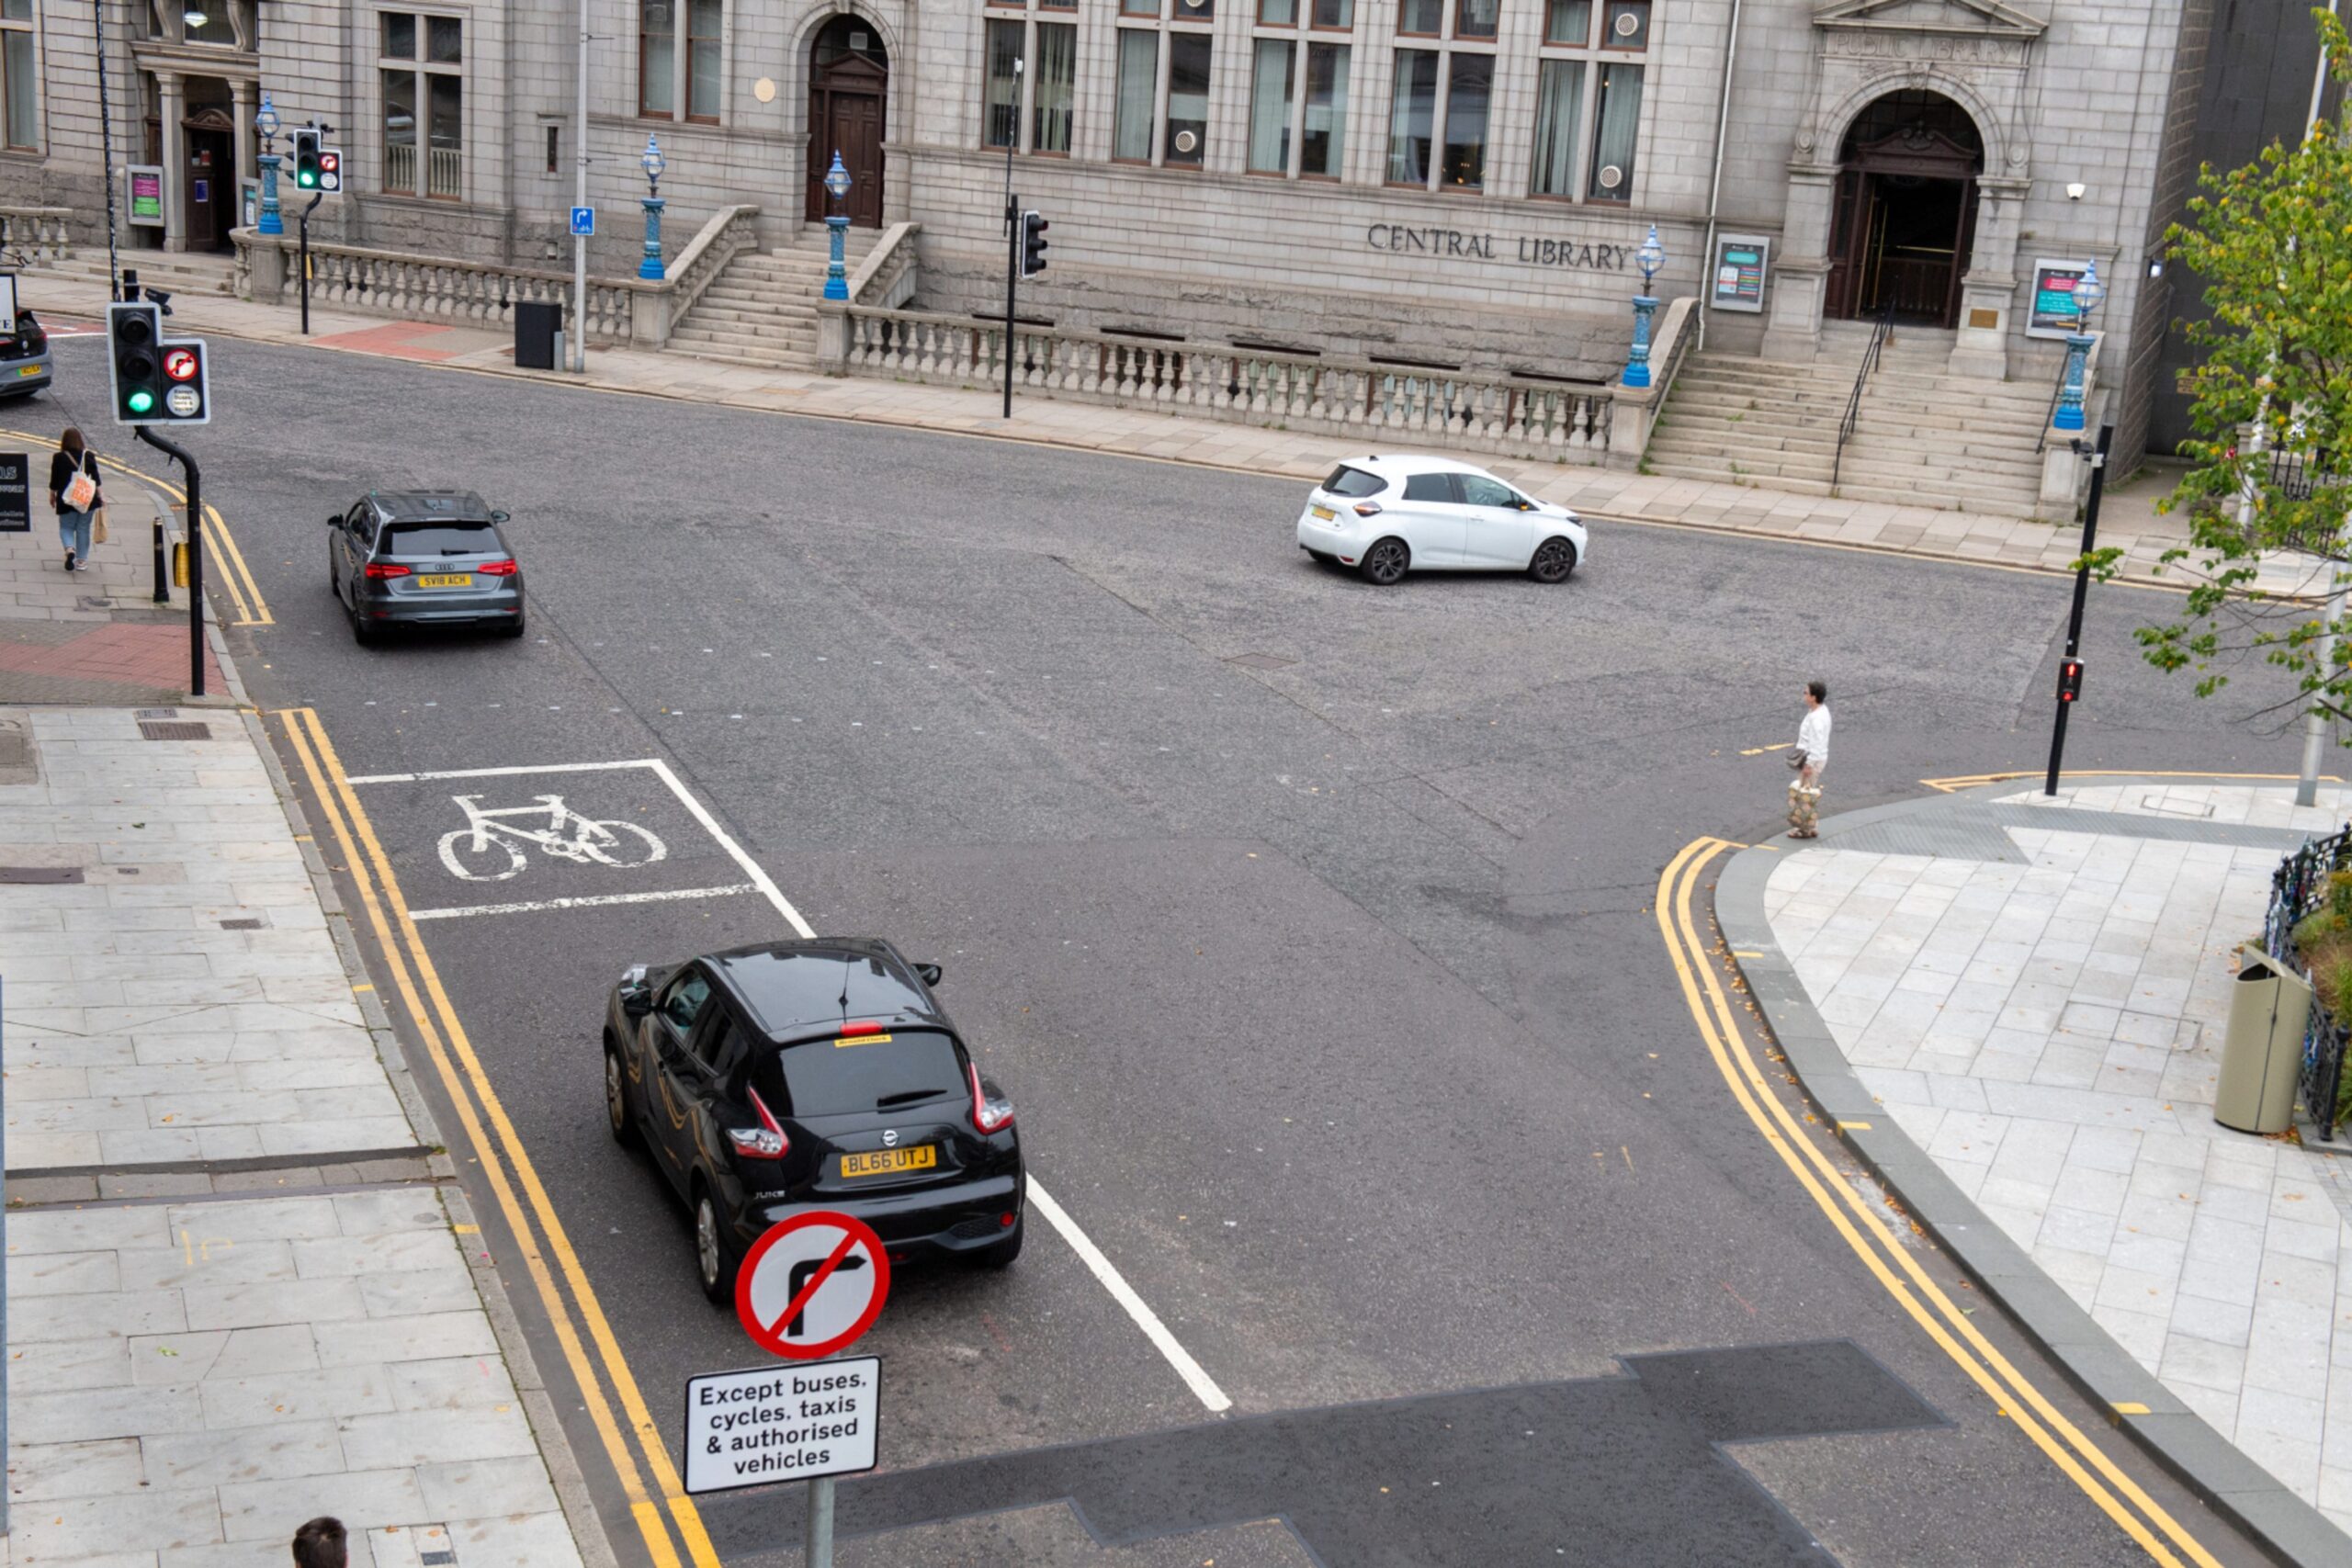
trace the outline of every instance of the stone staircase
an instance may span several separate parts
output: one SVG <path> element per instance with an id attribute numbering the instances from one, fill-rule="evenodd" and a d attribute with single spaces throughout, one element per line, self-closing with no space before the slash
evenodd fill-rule
<path id="1" fill-rule="evenodd" d="M 1988 381 L 1952 377 L 1943 368 L 1953 345 L 1952 332 L 1897 326 L 1864 392 L 1855 434 L 1848 443 L 1834 493 L 1844 498 L 2026 517 L 2036 515 L 2042 465 L 2035 448 L 2049 408 L 2049 385 Z M 1645 469 L 1652 473 L 1821 495 L 1831 494 L 1838 430 L 1870 334 L 1870 323 L 1825 322 L 1820 355 L 1810 365 L 1778 364 L 1730 354 L 1694 354 L 1680 371 L 1645 454 Z"/>
<path id="2" fill-rule="evenodd" d="M 232 292 L 233 256 L 228 254 L 176 253 L 124 247 L 117 252 L 117 262 L 123 270 L 137 272 L 141 285 L 174 294 L 230 296 Z M 42 262 L 34 270 L 34 276 L 88 283 L 93 291 L 92 309 L 101 313 L 109 292 L 108 255 L 102 243 L 96 245 L 77 245 L 70 258 Z"/>
<path id="3" fill-rule="evenodd" d="M 816 368 L 817 333 L 816 317 L 829 257 L 826 231 L 819 225 L 806 228 L 794 245 L 768 253 L 744 252 L 735 256 L 673 329 L 668 349 L 697 358 L 768 368 L 812 371 Z M 846 266 L 851 273 L 878 237 L 876 231 L 852 229 L 845 244 Z"/>

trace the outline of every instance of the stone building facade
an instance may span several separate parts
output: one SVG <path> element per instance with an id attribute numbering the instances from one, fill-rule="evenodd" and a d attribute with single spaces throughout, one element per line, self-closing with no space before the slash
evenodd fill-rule
<path id="1" fill-rule="evenodd" d="M 590 191 L 600 214 L 599 271 L 635 270 L 645 138 L 660 137 L 673 247 L 720 205 L 757 203 L 768 238 L 791 244 L 825 209 L 816 180 L 837 147 L 856 180 L 848 206 L 859 224 L 920 221 L 920 303 L 942 310 L 1001 310 L 1006 186 L 1050 218 L 1051 268 L 1023 294 L 1023 313 L 1080 326 L 1600 379 L 1623 360 L 1641 241 L 1654 224 L 1667 254 L 1657 295 L 1709 294 L 1708 345 L 1804 360 L 1832 320 L 1898 314 L 1951 333 L 1955 371 L 2037 381 L 2054 373 L 2062 334 L 2036 316 L 2038 264 L 2096 261 L 2108 288 L 2101 362 L 2123 381 L 2121 447 L 2137 451 L 2169 296 L 2149 264 L 2182 196 L 2212 0 L 587 0 Z M 314 234 L 386 248 L 560 265 L 575 175 L 574 95 L 582 10 L 532 0 L 101 0 L 117 162 L 160 170 L 163 224 L 135 230 L 138 243 L 220 245 L 255 168 L 252 113 L 264 88 L 286 123 L 332 122 L 351 189 L 322 210 Z M 39 102 L 27 107 L 9 55 L 0 201 L 72 206 L 96 223 L 102 187 L 91 0 L 0 0 L 0 34 L 28 34 Z"/>

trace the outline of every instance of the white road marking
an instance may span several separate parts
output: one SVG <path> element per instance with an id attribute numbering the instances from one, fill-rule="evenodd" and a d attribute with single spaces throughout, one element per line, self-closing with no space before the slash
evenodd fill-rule
<path id="1" fill-rule="evenodd" d="M 418 921 L 482 915 L 496 915 L 725 897 L 759 891 L 752 884 L 739 884 L 718 886 L 564 897 L 533 901 L 412 910 L 409 918 Z"/>
<path id="2" fill-rule="evenodd" d="M 1031 1173 L 1026 1183 L 1029 1199 L 1069 1244 L 1212 1414 L 1231 1409 L 1232 1402 L 1114 1267 Z"/>
<path id="3" fill-rule="evenodd" d="M 686 789 L 663 759 L 653 758 L 597 762 L 558 763 L 356 776 L 345 780 L 352 785 L 558 773 L 582 773 L 642 768 L 656 773 L 686 810 L 741 868 L 798 936 L 812 940 L 817 933 L 763 869 L 718 823 L 710 811 Z M 1052 1225 L 1210 1413 L 1231 1409 L 1232 1402 L 1069 1214 L 1050 1196 L 1032 1172 L 1027 1179 L 1027 1193 Z M 605 899 L 580 899 L 412 913 L 411 919 L 445 918 L 466 914 L 567 907 L 609 901 Z M 610 900 L 692 897 L 687 893 L 614 897 Z"/>

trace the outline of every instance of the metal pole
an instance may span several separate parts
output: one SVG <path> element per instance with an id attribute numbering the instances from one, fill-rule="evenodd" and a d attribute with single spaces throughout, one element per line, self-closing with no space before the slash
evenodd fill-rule
<path id="1" fill-rule="evenodd" d="M 804 1559 L 805 1568 L 833 1568 L 834 1482 L 831 1477 L 819 1477 L 808 1481 Z"/>
<path id="2" fill-rule="evenodd" d="M 1004 354 L 1005 358 L 1002 418 L 1012 418 L 1012 407 L 1015 324 L 1015 300 L 1021 246 L 1018 202 L 1012 189 L 1013 156 L 1021 135 L 1020 90 L 1023 62 L 1017 56 L 1013 63 L 1015 79 L 1014 118 L 1006 141 L 1005 192 L 1005 217 L 1009 245 Z"/>
<path id="3" fill-rule="evenodd" d="M 1728 118 L 1741 20 L 1742 0 L 1733 0 L 1729 16 L 1725 58 L 1723 71 L 1705 242 L 1702 252 L 1701 272 L 1703 296 L 1696 310 L 1697 349 L 1703 350 L 1706 344 L 1706 327 L 1713 288 L 1714 250 L 1718 221 L 1721 183 L 1727 137 Z"/>
<path id="4" fill-rule="evenodd" d="M 578 53 L 576 108 L 574 125 L 577 171 L 575 206 L 582 208 L 589 206 L 587 127 L 590 28 L 588 0 L 581 0 Z M 587 270 L 587 236 L 575 234 L 571 348 L 571 368 L 575 374 L 585 374 L 585 361 Z"/>
<path id="5" fill-rule="evenodd" d="M 2095 546 L 2097 525 L 2103 493 L 2104 473 L 2114 431 L 2112 423 L 2104 423 L 2091 457 L 2092 474 L 2086 506 L 2080 553 L 2086 563 L 2078 569 L 2073 593 L 2064 658 L 2072 659 L 2078 656 L 2090 570 L 2086 560 Z M 2068 715 L 2073 703 L 2059 701 L 2056 707 L 2044 795 L 2055 796 L 2058 787 Z"/>
<path id="6" fill-rule="evenodd" d="M 103 0 L 93 4 L 93 23 L 102 143 L 103 175 L 107 196 L 107 242 L 110 288 L 109 299 L 120 299 L 116 209 L 116 169 L 112 159 L 111 116 L 107 85 Z"/>
<path id="7" fill-rule="evenodd" d="M 153 525 L 153 601 L 159 604 L 168 603 L 168 571 L 164 518 L 159 514 Z"/>
<path id="8" fill-rule="evenodd" d="M 205 649 L 201 532 L 202 508 L 199 468 L 192 455 L 174 443 L 154 434 L 152 426 L 141 425 L 137 431 L 138 438 L 180 463 L 186 475 L 189 568 L 190 665 L 189 692 L 192 696 L 206 695 L 204 658 Z"/>
<path id="9" fill-rule="evenodd" d="M 310 335 L 311 266 L 308 247 L 308 224 L 311 217 L 324 197 L 322 192 L 314 195 L 299 217 L 300 278 L 300 282 L 301 334 Z"/>
<path id="10" fill-rule="evenodd" d="M 2326 695 L 2324 684 L 2306 714 L 2304 744 L 2295 797 L 2298 806 L 2315 805 L 2318 775 L 2326 741 L 2330 716 L 2322 701 Z M 2345 574 L 2339 566 L 2331 569 L 2332 587 L 2325 610 L 2326 621 L 2317 645 L 2318 675 L 2324 683 L 2335 668 L 2338 627 L 2346 611 L 2346 590 Z"/>

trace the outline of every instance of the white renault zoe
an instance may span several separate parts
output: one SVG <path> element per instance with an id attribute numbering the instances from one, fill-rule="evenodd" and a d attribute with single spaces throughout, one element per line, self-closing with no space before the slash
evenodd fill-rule
<path id="1" fill-rule="evenodd" d="M 1295 526 L 1298 547 L 1321 560 L 1352 568 L 1375 585 L 1394 585 L 1412 570 L 1518 570 L 1547 584 L 1566 581 L 1588 555 L 1588 529 L 1575 513 L 1561 506 L 1536 501 L 1479 468 L 1444 457 L 1389 455 L 1351 458 L 1339 465 L 1310 494 Z"/>

